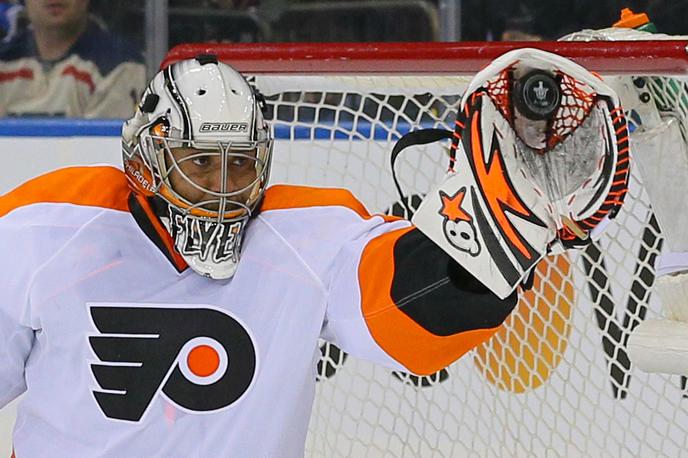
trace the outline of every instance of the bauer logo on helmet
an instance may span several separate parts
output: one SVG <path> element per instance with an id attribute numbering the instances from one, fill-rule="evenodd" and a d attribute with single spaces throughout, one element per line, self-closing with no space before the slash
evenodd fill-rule
<path id="1" fill-rule="evenodd" d="M 248 132 L 248 123 L 214 123 L 206 122 L 202 123 L 199 129 L 200 132 Z"/>

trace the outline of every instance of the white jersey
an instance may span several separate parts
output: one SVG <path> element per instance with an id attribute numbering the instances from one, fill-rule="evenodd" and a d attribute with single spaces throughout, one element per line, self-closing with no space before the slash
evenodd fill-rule
<path id="1" fill-rule="evenodd" d="M 413 309 L 415 298 L 394 297 L 415 280 L 394 285 L 396 274 L 404 271 L 398 250 L 404 236 L 417 232 L 407 221 L 372 215 L 346 191 L 278 186 L 268 189 L 261 213 L 248 224 L 239 269 L 230 281 L 206 279 L 185 267 L 161 246 L 170 243 L 154 222 L 149 229 L 160 231 L 161 238 L 147 236 L 130 212 L 132 200 L 123 172 L 113 167 L 80 167 L 61 170 L 33 180 L 0 199 L 0 264 L 3 296 L 0 314 L 0 408 L 26 390 L 19 407 L 13 438 L 15 457 L 302 457 L 314 392 L 319 337 L 328 338 L 351 354 L 400 370 L 431 374 L 491 335 L 513 306 L 488 295 L 485 303 L 451 285 L 435 287 L 460 311 L 462 303 L 492 312 L 475 320 L 446 312 L 446 300 L 423 296 L 445 307 L 445 317 L 426 318 Z M 421 310 L 433 310 L 420 301 Z"/>

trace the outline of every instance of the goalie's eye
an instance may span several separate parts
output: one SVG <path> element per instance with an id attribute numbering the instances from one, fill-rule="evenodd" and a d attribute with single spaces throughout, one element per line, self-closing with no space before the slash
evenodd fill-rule
<path id="1" fill-rule="evenodd" d="M 465 232 L 461 232 L 460 235 L 464 240 L 470 240 L 471 237 L 469 233 Z"/>
<path id="2" fill-rule="evenodd" d="M 244 167 L 249 161 L 249 159 L 245 157 L 240 157 L 236 156 L 238 157 L 233 157 L 230 162 L 231 166 L 239 168 Z"/>
<path id="3" fill-rule="evenodd" d="M 193 164 L 199 167 L 204 167 L 209 165 L 210 161 L 208 157 L 206 156 L 199 156 L 192 159 Z"/>

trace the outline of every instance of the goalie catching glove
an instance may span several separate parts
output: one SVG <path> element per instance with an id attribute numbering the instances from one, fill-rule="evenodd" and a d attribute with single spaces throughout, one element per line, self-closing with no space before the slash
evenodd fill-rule
<path id="1" fill-rule="evenodd" d="M 475 76 L 462 99 L 453 132 L 436 129 L 414 131 L 401 138 L 392 151 L 393 176 L 403 202 L 407 202 L 394 172 L 394 163 L 400 151 L 410 145 L 429 143 L 445 138 L 452 139 L 448 174 L 439 186 L 429 192 L 412 218 L 414 225 L 448 253 L 464 268 L 501 298 L 507 297 L 526 277 L 535 264 L 547 253 L 558 247 L 566 248 L 586 244 L 595 228 L 618 211 L 626 194 L 629 172 L 629 145 L 626 121 L 617 96 L 601 79 L 573 62 L 554 54 L 533 49 L 521 49 L 504 54 Z"/>

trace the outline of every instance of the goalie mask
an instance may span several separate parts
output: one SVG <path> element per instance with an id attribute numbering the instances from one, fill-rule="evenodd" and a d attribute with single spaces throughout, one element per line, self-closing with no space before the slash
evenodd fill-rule
<path id="1" fill-rule="evenodd" d="M 211 55 L 174 63 L 158 73 L 149 84 L 134 117 L 124 125 L 122 136 L 124 168 L 131 187 L 139 202 L 144 201 L 172 238 L 175 250 L 194 271 L 213 279 L 226 279 L 234 274 L 240 257 L 242 236 L 249 218 L 256 213 L 267 185 L 272 146 L 271 132 L 263 118 L 259 96 L 240 74 Z"/>

